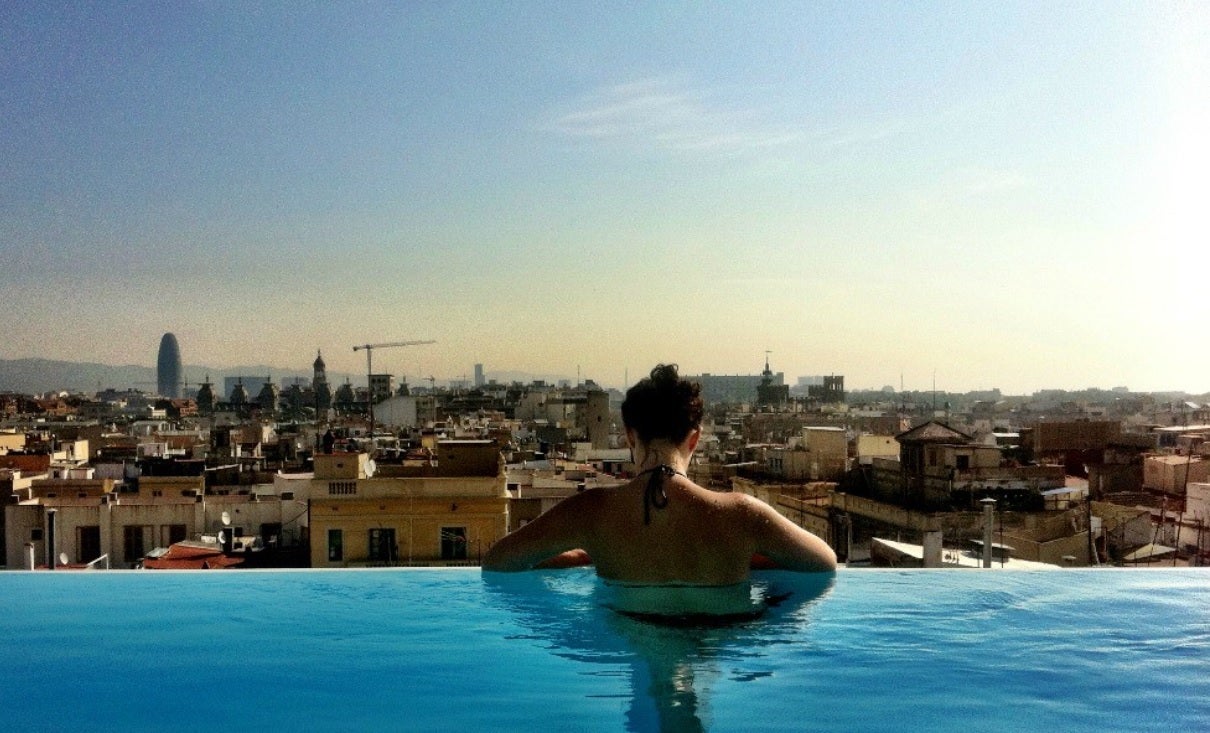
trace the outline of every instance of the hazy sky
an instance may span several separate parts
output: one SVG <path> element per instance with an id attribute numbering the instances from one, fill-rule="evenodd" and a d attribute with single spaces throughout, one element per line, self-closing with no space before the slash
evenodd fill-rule
<path id="1" fill-rule="evenodd" d="M 355 343 L 434 338 L 438 344 L 379 352 L 374 367 L 412 380 L 469 376 L 473 367 L 585 376 L 615 387 L 668 360 L 690 373 L 756 373 L 766 358 L 789 378 L 838 372 L 850 388 L 892 386 L 962 390 L 996 387 L 1013 394 L 1049 387 L 1210 390 L 1210 254 L 1210 2 L 498 3 L 11 2 L 0 5 L 0 283 L 4 316 L 0 355 L 153 365 L 162 333 L 177 333 L 185 364 L 307 366 L 321 348 L 331 371 L 364 371 Z"/>

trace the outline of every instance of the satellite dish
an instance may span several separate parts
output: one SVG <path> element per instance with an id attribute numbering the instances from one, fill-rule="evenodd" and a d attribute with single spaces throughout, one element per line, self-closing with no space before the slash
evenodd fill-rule
<path id="1" fill-rule="evenodd" d="M 59 554 L 59 560 L 61 565 L 66 565 L 70 562 L 67 553 L 63 552 Z"/>
<path id="2" fill-rule="evenodd" d="M 366 462 L 366 473 L 367 477 L 373 477 L 376 471 L 376 464 L 374 460 L 371 459 Z"/>
<path id="3" fill-rule="evenodd" d="M 231 517 L 229 512 L 225 511 L 221 515 L 221 520 L 224 526 L 229 526 L 231 523 Z"/>

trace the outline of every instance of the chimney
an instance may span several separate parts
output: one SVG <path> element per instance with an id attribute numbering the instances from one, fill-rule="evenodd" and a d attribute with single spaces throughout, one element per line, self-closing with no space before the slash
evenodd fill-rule
<path id="1" fill-rule="evenodd" d="M 983 568 L 992 568 L 992 551 L 993 537 L 995 500 L 989 497 L 980 501 L 984 508 L 983 556 Z"/>

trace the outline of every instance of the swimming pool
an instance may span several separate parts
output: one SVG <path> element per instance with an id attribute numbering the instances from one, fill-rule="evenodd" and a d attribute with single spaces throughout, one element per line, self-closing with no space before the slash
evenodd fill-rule
<path id="1" fill-rule="evenodd" d="M 388 571 L 0 573 L 0 676 L 6 730 L 364 730 L 670 730 L 1061 731 L 1206 730 L 1210 715 L 1210 573 L 1196 570 L 930 571 L 843 570 L 830 582 L 781 572 L 758 575 L 755 592 L 792 592 L 760 620 L 720 627 L 666 627 L 634 620 L 602 607 L 603 589 L 589 570 L 485 576 L 472 569 Z"/>

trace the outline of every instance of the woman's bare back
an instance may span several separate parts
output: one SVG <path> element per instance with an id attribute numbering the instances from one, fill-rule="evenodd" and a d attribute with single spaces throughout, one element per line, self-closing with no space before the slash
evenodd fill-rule
<path id="1" fill-rule="evenodd" d="M 587 550 L 602 577 L 612 581 L 639 584 L 729 585 L 747 579 L 754 547 L 748 528 L 752 520 L 740 495 L 712 492 L 697 486 L 680 474 L 668 477 L 658 477 L 667 501 L 661 506 L 645 506 L 645 495 L 650 479 L 643 475 L 621 488 L 600 492 L 592 513 L 593 523 Z"/>
<path id="2" fill-rule="evenodd" d="M 571 496 L 516 532 L 504 537 L 489 550 L 483 561 L 484 569 L 503 571 L 527 570 L 570 550 L 584 550 L 602 578 L 623 584 L 722 586 L 746 581 L 754 554 L 764 555 L 779 567 L 800 571 L 830 571 L 836 567 L 835 553 L 819 538 L 795 525 L 766 504 L 745 494 L 713 492 L 699 487 L 682 474 L 655 477 L 659 484 L 651 484 L 651 477 L 645 474 L 618 488 L 590 490 Z M 650 485 L 659 490 L 653 503 L 647 493 Z"/>

